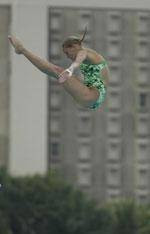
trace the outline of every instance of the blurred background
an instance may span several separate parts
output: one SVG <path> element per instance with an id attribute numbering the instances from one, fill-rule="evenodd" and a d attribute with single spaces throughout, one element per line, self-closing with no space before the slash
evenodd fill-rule
<path id="1" fill-rule="evenodd" d="M 150 2 L 146 0 L 141 1 L 137 0 L 123 1 L 115 0 L 111 1 L 87 0 L 74 1 L 60 0 L 0 0 L 0 167 L 5 168 L 12 176 L 22 176 L 39 174 L 43 175 L 50 170 L 58 172 L 66 181 L 82 191 L 89 197 L 101 203 L 122 198 L 132 198 L 141 204 L 150 203 L 150 69 Z M 53 77 L 47 77 L 30 64 L 22 55 L 16 55 L 8 43 L 7 36 L 12 34 L 20 38 L 26 47 L 41 57 L 62 66 L 67 67 L 69 62 L 62 53 L 61 45 L 64 38 L 70 35 L 82 35 L 87 24 L 88 30 L 85 40 L 85 45 L 96 50 L 102 54 L 108 62 L 111 74 L 107 102 L 102 110 L 94 112 L 80 108 L 66 92 L 58 84 Z"/>

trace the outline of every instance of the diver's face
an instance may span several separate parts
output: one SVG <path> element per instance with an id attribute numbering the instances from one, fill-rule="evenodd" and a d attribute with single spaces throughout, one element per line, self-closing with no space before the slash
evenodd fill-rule
<path id="1" fill-rule="evenodd" d="M 81 45 L 75 44 L 72 45 L 68 47 L 64 47 L 63 50 L 64 54 L 65 53 L 68 58 L 74 61 L 76 57 L 78 52 L 81 48 Z"/>

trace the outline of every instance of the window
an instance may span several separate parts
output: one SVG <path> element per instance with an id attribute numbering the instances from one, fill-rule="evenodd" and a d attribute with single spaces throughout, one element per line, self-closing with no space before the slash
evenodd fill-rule
<path id="1" fill-rule="evenodd" d="M 91 149 L 90 145 L 86 144 L 79 144 L 78 155 L 79 159 L 83 160 L 87 160 L 91 158 Z"/>
<path id="2" fill-rule="evenodd" d="M 116 139 L 109 139 L 107 145 L 107 157 L 109 161 L 118 161 L 120 159 L 121 153 L 121 144 L 120 140 Z"/>
<path id="3" fill-rule="evenodd" d="M 139 100 L 140 103 L 139 103 L 141 107 L 146 107 L 147 101 L 147 94 L 143 92 L 143 93 L 138 94 L 140 95 Z"/>
<path id="4" fill-rule="evenodd" d="M 120 66 L 118 65 L 111 65 L 110 68 L 111 76 L 110 83 L 111 85 L 115 85 L 115 86 L 120 84 L 121 83 L 122 75 L 122 71 Z"/>
<path id="5" fill-rule="evenodd" d="M 107 46 L 107 55 L 112 59 L 119 59 L 121 56 L 121 41 L 118 39 L 108 39 Z"/>
<path id="6" fill-rule="evenodd" d="M 145 115 L 146 116 L 138 116 L 137 121 L 137 135 L 142 137 L 144 136 L 148 136 L 150 134 L 149 123 L 149 116 Z"/>
<path id="7" fill-rule="evenodd" d="M 83 33 L 85 29 L 85 26 L 89 25 L 88 26 L 88 30 L 89 28 L 92 16 L 91 11 L 85 10 L 86 11 L 82 10 L 79 10 L 79 15 L 78 19 L 79 19 L 78 23 L 78 27 L 79 31 Z"/>
<path id="8" fill-rule="evenodd" d="M 108 32 L 112 34 L 119 33 L 122 29 L 122 18 L 120 12 L 109 12 L 108 14 L 107 21 L 107 25 L 108 29 L 107 27 Z"/>
<path id="9" fill-rule="evenodd" d="M 114 89 L 110 87 L 108 91 L 109 91 L 108 94 L 109 98 L 108 99 L 108 108 L 111 110 L 119 110 L 121 107 L 121 94 L 120 90 Z"/>
<path id="10" fill-rule="evenodd" d="M 58 163 L 59 163 L 61 158 L 60 157 L 60 145 L 61 147 L 59 139 L 53 139 L 55 138 L 51 139 L 51 141 L 49 145 L 49 159 L 48 157 L 49 162 L 49 166 L 54 165 Z"/>
<path id="11" fill-rule="evenodd" d="M 54 31 L 58 30 L 58 32 L 61 28 L 61 24 L 62 20 L 61 15 L 59 12 L 55 12 L 53 8 L 53 13 L 51 13 L 50 22 L 50 29 L 52 30 L 56 30 Z"/>
<path id="12" fill-rule="evenodd" d="M 112 189 L 108 189 L 107 192 L 107 198 L 110 200 L 117 199 L 120 195 L 121 197 L 121 193 L 120 189 L 116 189 L 118 188 L 114 189 L 116 188 Z"/>
<path id="13" fill-rule="evenodd" d="M 78 183 L 79 185 L 84 187 L 85 186 L 90 186 L 92 181 L 91 182 L 91 178 L 92 180 L 91 175 L 92 177 L 91 172 L 91 165 L 88 163 L 80 163 L 78 166 L 77 176 L 78 180 Z"/>
<path id="14" fill-rule="evenodd" d="M 108 115 L 107 130 L 107 131 L 110 137 L 111 136 L 120 136 L 121 132 L 121 124 L 120 115 L 114 114 L 113 115 L 112 113 Z"/>
<path id="15" fill-rule="evenodd" d="M 54 157 L 56 157 L 60 155 L 60 143 L 57 141 L 52 141 L 50 145 L 51 152 L 51 156 Z"/>
<path id="16" fill-rule="evenodd" d="M 148 200 L 149 195 L 149 191 L 146 189 L 140 189 L 136 190 L 136 196 L 137 200 L 141 203 L 146 203 Z"/>
<path id="17" fill-rule="evenodd" d="M 59 108 L 61 105 L 61 97 L 60 93 L 56 90 L 54 91 L 52 91 L 51 94 L 50 99 L 50 103 L 52 108 Z"/>
<path id="18" fill-rule="evenodd" d="M 147 112 L 149 104 L 148 106 L 148 92 L 147 91 L 143 89 L 144 90 L 139 90 L 137 98 L 138 98 L 137 102 L 138 106 L 137 107 L 139 112 Z"/>
<path id="19" fill-rule="evenodd" d="M 146 40 L 139 40 L 137 44 L 137 51 L 136 49 L 138 59 L 141 60 L 147 60 L 149 57 L 149 42 Z"/>
<path id="20" fill-rule="evenodd" d="M 90 116 L 83 113 L 80 113 L 78 117 L 77 126 L 77 130 L 79 134 L 84 134 L 82 135 L 86 134 L 90 134 L 91 133 L 92 125 L 92 121 Z"/>
<path id="21" fill-rule="evenodd" d="M 145 12 L 141 13 L 142 12 L 138 13 L 137 14 L 137 25 L 136 30 L 137 28 L 136 32 L 137 31 L 139 35 L 144 35 L 148 34 L 149 30 L 149 13 L 143 13 Z"/>
<path id="22" fill-rule="evenodd" d="M 138 168 L 137 175 L 137 183 L 138 187 L 145 186 L 147 187 L 149 182 L 148 174 L 149 168 L 148 164 L 140 164 Z"/>
<path id="23" fill-rule="evenodd" d="M 149 81 L 149 77 L 150 71 L 148 66 L 147 65 L 143 66 L 145 65 L 140 65 L 139 63 L 137 73 L 137 80 L 139 85 L 148 85 Z"/>
<path id="24" fill-rule="evenodd" d="M 50 56 L 53 58 L 57 58 L 55 57 L 59 56 L 60 52 L 60 46 L 58 42 L 56 41 L 52 41 L 51 43 L 50 52 Z"/>
<path id="25" fill-rule="evenodd" d="M 57 116 L 53 117 L 51 117 L 50 124 L 50 132 L 56 134 L 60 133 L 60 118 Z"/>
<path id="26" fill-rule="evenodd" d="M 115 165 L 108 165 L 107 174 L 107 182 L 108 186 L 120 186 L 121 180 L 120 173 L 120 169 L 118 164 L 113 164 Z"/>
<path id="27" fill-rule="evenodd" d="M 149 139 L 148 139 L 140 138 L 142 139 L 138 139 L 136 142 L 136 150 L 137 158 L 139 162 L 147 162 L 148 158 L 149 158 L 150 146 Z"/>

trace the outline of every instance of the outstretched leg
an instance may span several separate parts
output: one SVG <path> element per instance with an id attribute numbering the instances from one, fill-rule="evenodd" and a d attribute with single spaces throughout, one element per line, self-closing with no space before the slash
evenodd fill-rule
<path id="1" fill-rule="evenodd" d="M 95 88 L 89 88 L 77 79 L 77 77 L 73 76 L 67 78 L 67 80 L 61 84 L 68 93 L 77 101 L 82 105 L 86 107 L 93 104 L 98 98 L 99 97 L 99 93 L 97 89 Z M 25 48 L 21 42 L 17 38 L 13 36 L 9 36 L 8 38 L 10 42 L 14 48 L 16 53 L 18 54 L 22 54 L 35 66 L 40 70 L 45 73 L 49 75 L 53 74 L 52 73 L 57 77 L 59 78 L 59 76 L 64 70 L 64 68 L 62 68 L 59 66 L 53 64 L 53 63 L 46 61 L 43 59 L 42 59 Z"/>

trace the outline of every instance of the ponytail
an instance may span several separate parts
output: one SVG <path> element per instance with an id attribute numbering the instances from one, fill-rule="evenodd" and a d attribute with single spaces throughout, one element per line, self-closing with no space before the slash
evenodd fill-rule
<path id="1" fill-rule="evenodd" d="M 82 38 L 80 40 L 81 44 L 84 40 L 85 36 L 87 33 L 87 26 L 86 24 Z"/>

